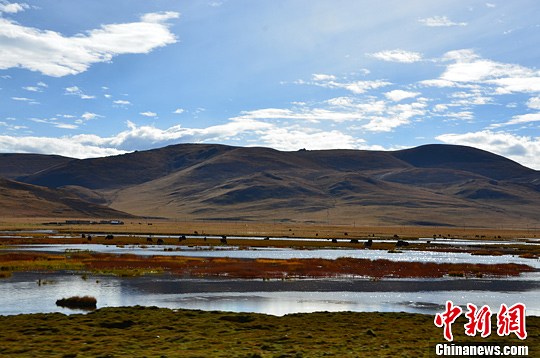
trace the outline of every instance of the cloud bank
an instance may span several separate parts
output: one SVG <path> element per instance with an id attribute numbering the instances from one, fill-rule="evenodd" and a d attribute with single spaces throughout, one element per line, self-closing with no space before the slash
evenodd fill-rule
<path id="1" fill-rule="evenodd" d="M 109 61 L 115 56 L 126 54 L 143 54 L 148 53 L 157 48 L 177 42 L 175 35 L 171 33 L 167 21 L 181 16 L 176 12 L 147 13 L 141 17 L 140 21 L 131 23 L 101 25 L 101 28 L 91 30 L 68 38 L 58 32 L 23 26 L 12 20 L 0 17 L 0 69 L 21 68 L 39 72 L 47 76 L 58 77 L 78 74 L 86 71 L 92 64 Z M 13 12 L 15 3 L 3 6 Z"/>

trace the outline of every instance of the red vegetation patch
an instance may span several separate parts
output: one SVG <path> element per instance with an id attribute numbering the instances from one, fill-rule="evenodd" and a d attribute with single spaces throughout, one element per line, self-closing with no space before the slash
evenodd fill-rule
<path id="1" fill-rule="evenodd" d="M 94 270 L 155 269 L 165 270 L 176 274 L 201 277 L 218 276 L 224 276 L 238 278 L 276 278 L 299 277 L 317 277 L 362 276 L 379 278 L 385 277 L 408 278 L 406 277 L 429 278 L 441 277 L 459 272 L 461 276 L 516 276 L 523 272 L 535 271 L 531 266 L 516 264 L 499 264 L 495 265 L 479 264 L 462 264 L 407 262 L 398 262 L 387 260 L 375 260 L 348 258 L 339 258 L 335 260 L 323 259 L 290 259 L 286 260 L 272 259 L 201 258 L 156 256 L 149 258 L 135 256 L 127 257 L 112 257 L 107 255 L 107 259 L 101 257 L 86 261 L 87 268 Z"/>
<path id="2" fill-rule="evenodd" d="M 164 271 L 183 276 L 204 277 L 221 276 L 237 278 L 294 278 L 309 277 L 318 278 L 331 277 L 358 276 L 380 278 L 384 277 L 407 278 L 434 278 L 446 276 L 473 277 L 490 276 L 516 276 L 523 272 L 530 272 L 536 270 L 531 266 L 519 264 L 462 264 L 440 263 L 402 262 L 350 258 L 326 259 L 248 259 L 226 258 L 209 258 L 174 256 L 158 256 L 148 257 L 133 255 L 120 255 L 89 253 L 75 253 L 63 255 L 55 255 L 36 253 L 12 253 L 0 256 L 0 267 L 16 266 L 17 271 L 29 270 L 37 268 L 32 264 L 37 260 L 50 260 L 54 261 L 65 260 L 66 268 L 80 269 L 98 272 L 105 272 L 127 275 L 131 273 L 160 272 Z"/>

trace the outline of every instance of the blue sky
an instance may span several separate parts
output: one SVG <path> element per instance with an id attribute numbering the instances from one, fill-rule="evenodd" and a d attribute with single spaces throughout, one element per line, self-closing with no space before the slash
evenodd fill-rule
<path id="1" fill-rule="evenodd" d="M 540 170 L 540 2 L 532 0 L 499 1 L 327 1 L 301 0 L 235 1 L 51 0 L 17 2 L 0 0 L 0 152 L 27 152 L 57 154 L 81 158 L 111 155 L 181 143 L 216 143 L 244 146 L 266 146 L 282 150 L 347 148 L 395 150 L 429 143 L 467 144 L 503 155 Z"/>

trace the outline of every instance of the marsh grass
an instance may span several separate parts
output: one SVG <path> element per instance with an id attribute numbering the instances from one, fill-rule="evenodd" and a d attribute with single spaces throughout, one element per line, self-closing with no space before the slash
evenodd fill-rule
<path id="1" fill-rule="evenodd" d="M 85 239 L 81 239 L 81 234 L 94 233 L 91 243 L 113 245 L 144 245 L 143 239 L 133 235 L 171 235 L 177 237 L 199 233 L 200 237 L 179 241 L 175 239 L 164 239 L 168 245 L 184 245 L 195 247 L 202 245 L 211 247 L 220 245 L 220 239 L 203 240 L 205 236 L 227 236 L 228 245 L 247 247 L 282 247 L 314 249 L 321 248 L 348 248 L 363 249 L 363 243 L 370 239 L 383 241 L 374 242 L 371 248 L 386 251 L 395 249 L 396 237 L 410 243 L 406 250 L 418 250 L 456 252 L 472 252 L 482 255 L 527 255 L 523 257 L 535 259 L 540 256 L 540 245 L 527 245 L 514 239 L 540 237 L 540 228 L 530 229 L 461 228 L 414 226 L 356 226 L 301 223 L 221 222 L 216 221 L 178 222 L 167 220 L 152 220 L 148 222 L 128 221 L 123 225 L 42 225 L 50 220 L 46 218 L 9 218 L 0 223 L 0 230 L 27 230 L 20 234 L 15 233 L 9 238 L 1 238 L 0 243 L 5 246 L 25 244 L 70 243 L 85 244 L 90 243 Z M 475 248 L 437 244 L 437 238 L 471 239 L 476 240 L 507 240 L 512 239 L 512 243 L 503 247 L 499 245 L 483 245 Z M 27 232 L 40 229 L 55 230 L 68 237 L 53 237 L 49 234 Z M 257 236 L 269 240 L 231 239 L 230 236 L 248 237 Z M 291 237 L 316 238 L 323 241 L 292 241 Z M 433 238 L 428 244 L 415 242 L 417 238 Z M 114 239 L 110 240 L 105 239 L 108 234 L 114 234 Z M 64 221 L 57 218 L 52 221 Z M 351 243 L 352 239 L 360 243 Z"/>
<path id="2" fill-rule="evenodd" d="M 103 308 L 85 315 L 77 314 L 67 316 L 58 313 L 8 316 L 0 316 L 0 326 L 9 328 L 0 331 L 0 355 L 8 357 L 15 356 L 59 356 L 96 357 L 101 356 L 134 357 L 320 357 L 326 356 L 345 357 L 433 357 L 436 343 L 444 343 L 441 328 L 434 327 L 433 316 L 428 315 L 397 313 L 322 312 L 307 314 L 295 314 L 279 317 L 260 314 L 210 311 L 160 309 L 153 307 L 122 307 L 118 308 Z M 467 322 L 461 316 L 452 327 L 456 343 L 468 342 L 503 343 L 509 345 L 528 345 L 530 357 L 540 357 L 540 317 L 527 317 L 528 338 L 523 342 L 513 335 L 501 338 L 494 333 L 489 338 L 469 337 L 464 334 L 463 324 Z M 492 332 L 496 332 L 496 327 L 492 327 Z"/>
<path id="3" fill-rule="evenodd" d="M 516 276 L 524 272 L 535 271 L 531 266 L 518 264 L 485 264 L 398 262 L 387 260 L 376 260 L 349 258 L 327 259 L 241 259 L 224 257 L 218 258 L 185 257 L 179 256 L 158 256 L 146 257 L 134 255 L 118 255 L 86 252 L 59 254 L 13 252 L 0 254 L 0 262 L 3 272 L 26 271 L 59 271 L 66 270 L 79 272 L 83 275 L 89 273 L 130 277 L 153 274 L 170 273 L 188 277 L 216 277 L 277 279 L 347 277 L 353 276 L 379 278 L 389 277 L 396 278 L 406 278 L 410 277 L 425 278 L 443 277 L 446 275 L 466 277 L 475 277 L 485 275 L 497 277 Z"/>

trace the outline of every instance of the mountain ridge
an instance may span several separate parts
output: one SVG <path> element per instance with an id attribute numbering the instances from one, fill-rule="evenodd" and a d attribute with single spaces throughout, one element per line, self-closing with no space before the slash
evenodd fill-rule
<path id="1" fill-rule="evenodd" d="M 214 144 L 179 144 L 156 149 L 109 157 L 79 160 L 66 160 L 34 173 L 27 172 L 16 179 L 25 183 L 63 190 L 95 204 L 107 204 L 110 208 L 142 216 L 155 216 L 191 220 L 267 220 L 347 223 L 353 221 L 373 225 L 410 225 L 429 222 L 444 225 L 491 225 L 495 222 L 510 224 L 540 220 L 535 209 L 540 206 L 540 172 L 523 166 L 507 158 L 472 147 L 436 144 L 395 151 L 339 150 L 317 150 L 283 151 L 262 147 L 237 147 Z"/>
<path id="2" fill-rule="evenodd" d="M 81 217 L 124 218 L 133 217 L 133 215 L 123 212 L 101 205 L 82 200 L 68 191 L 59 189 L 54 189 L 18 182 L 3 178 L 0 178 L 0 216 L 5 217 L 28 217 L 32 216 L 51 217 Z"/>

